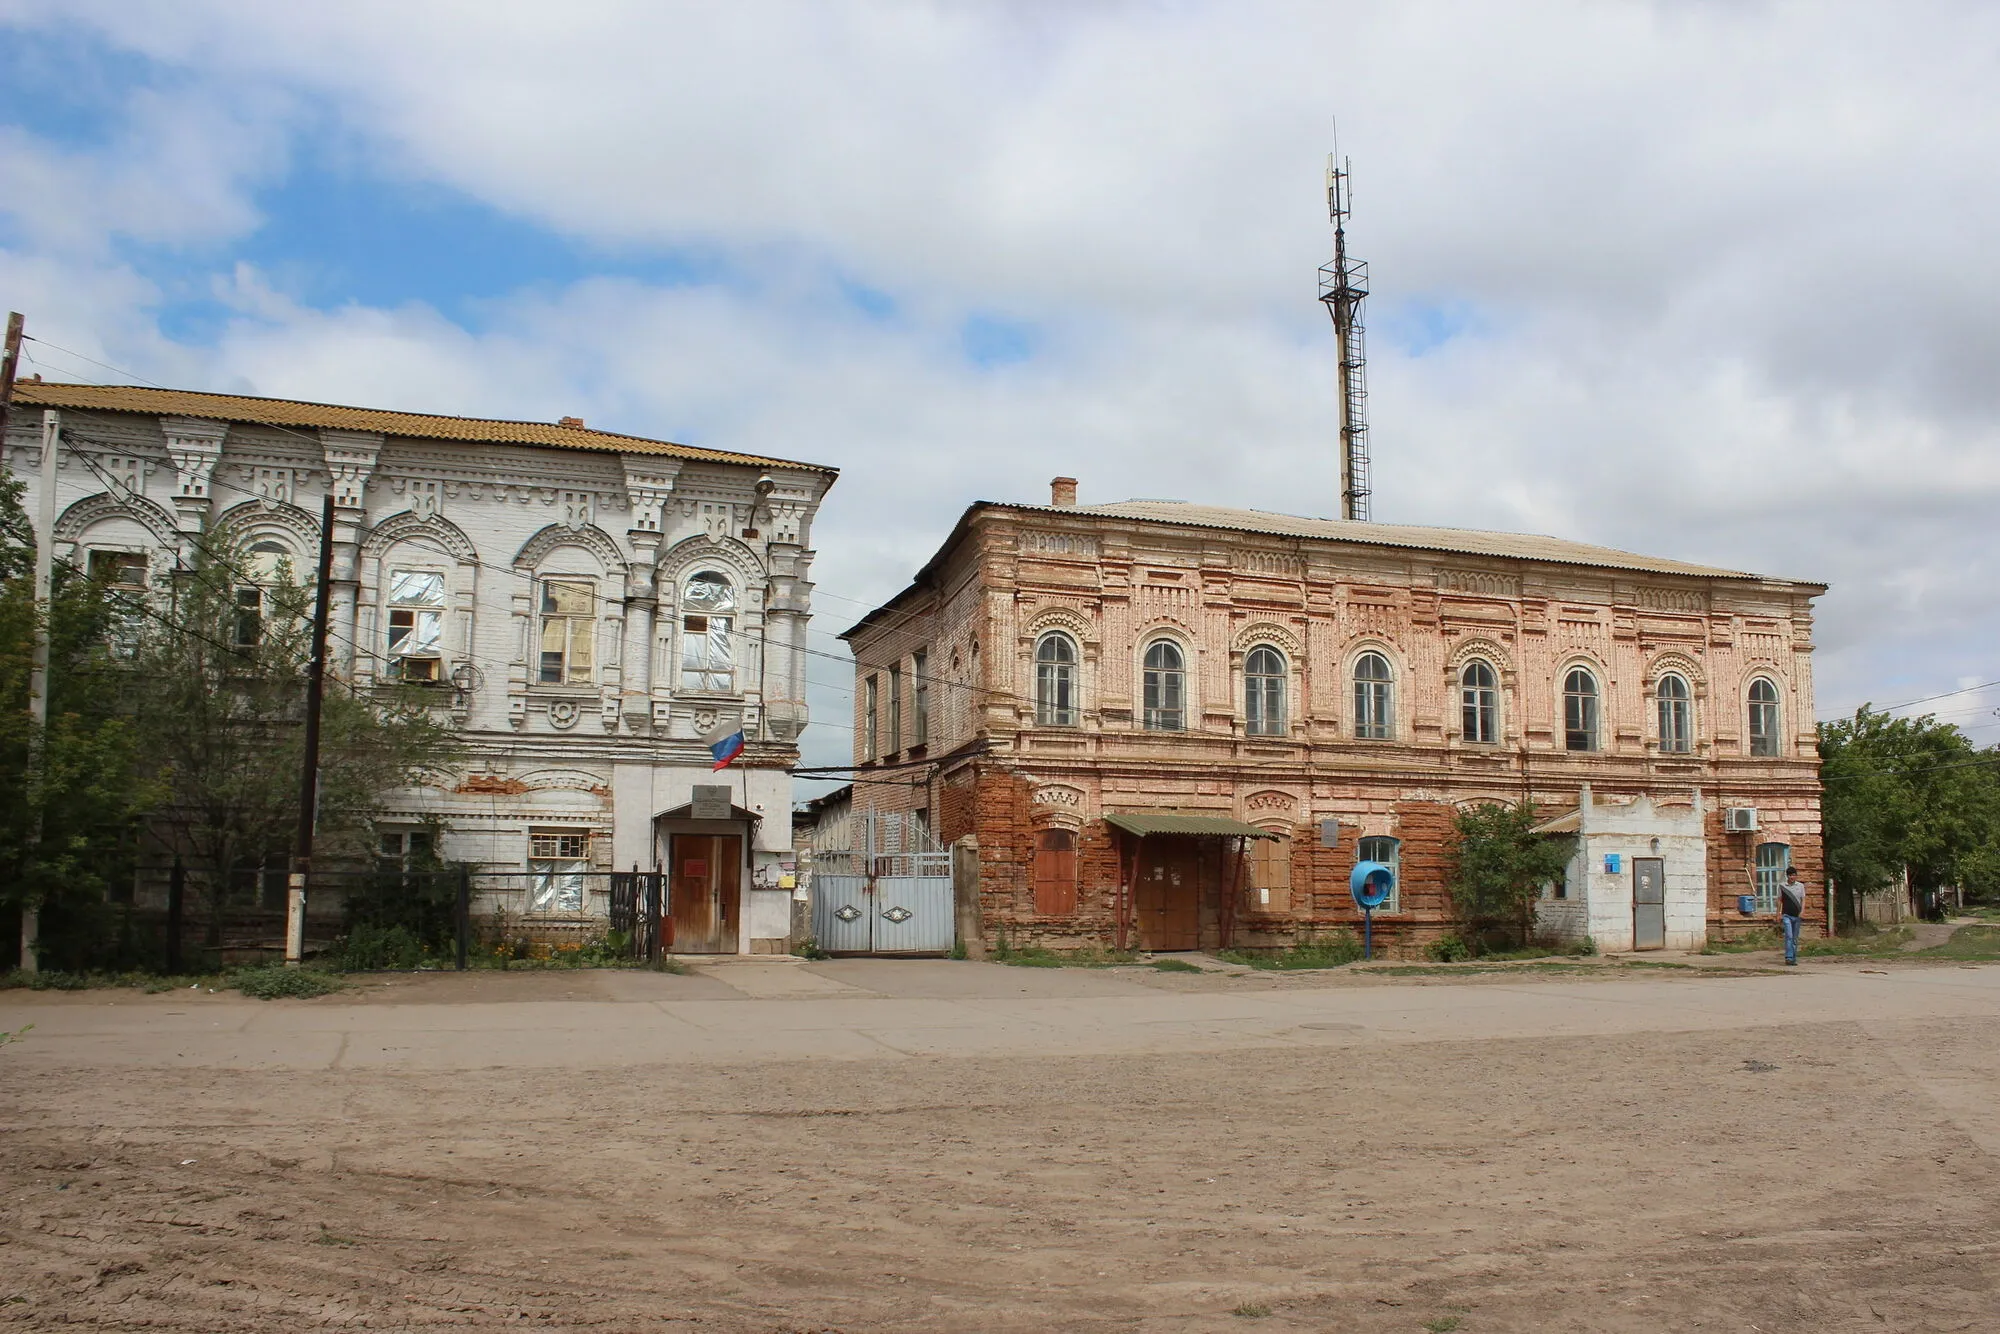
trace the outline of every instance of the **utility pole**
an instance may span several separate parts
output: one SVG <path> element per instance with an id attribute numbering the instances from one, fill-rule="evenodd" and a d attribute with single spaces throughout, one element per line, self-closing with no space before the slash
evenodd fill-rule
<path id="1" fill-rule="evenodd" d="M 298 832 L 288 888 L 286 954 L 286 965 L 299 966 L 303 956 L 307 880 L 311 869 L 318 799 L 320 730 L 328 633 L 335 511 L 335 497 L 330 487 L 324 498 L 306 702 Z"/>
<path id="2" fill-rule="evenodd" d="M 31 846 L 39 847 L 42 820 L 43 780 L 47 741 L 54 530 L 56 519 L 57 460 L 60 438 L 60 413 L 50 408 L 43 412 L 35 560 L 33 576 L 36 623 L 29 687 L 30 733 L 29 786 L 35 805 Z M 38 972 L 39 902 L 24 898 L 20 908 L 19 967 L 28 974 Z"/>

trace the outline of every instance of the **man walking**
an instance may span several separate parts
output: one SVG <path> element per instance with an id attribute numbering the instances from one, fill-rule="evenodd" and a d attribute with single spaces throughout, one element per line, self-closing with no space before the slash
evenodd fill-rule
<path id="1" fill-rule="evenodd" d="M 1796 966 L 1799 937 L 1806 890 L 1795 865 L 1788 868 L 1786 881 L 1780 888 L 1785 965 Z"/>

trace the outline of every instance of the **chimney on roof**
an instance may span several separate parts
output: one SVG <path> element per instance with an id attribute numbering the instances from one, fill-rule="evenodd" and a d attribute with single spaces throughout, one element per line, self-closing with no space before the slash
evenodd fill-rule
<path id="1" fill-rule="evenodd" d="M 1071 477 L 1057 477 L 1051 480 L 1051 506 L 1068 508 L 1077 506 L 1077 480 Z"/>
<path id="2" fill-rule="evenodd" d="M 560 419 L 558 424 L 563 427 L 571 427 L 581 429 L 585 428 L 584 418 L 572 416 L 565 416 Z"/>

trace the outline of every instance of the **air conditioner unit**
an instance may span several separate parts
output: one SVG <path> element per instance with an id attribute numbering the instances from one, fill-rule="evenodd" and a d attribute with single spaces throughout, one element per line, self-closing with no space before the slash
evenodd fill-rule
<path id="1" fill-rule="evenodd" d="M 1759 829 L 1758 809 L 1749 807 L 1727 807 L 1724 812 L 1724 829 L 1729 832 L 1753 832 Z"/>

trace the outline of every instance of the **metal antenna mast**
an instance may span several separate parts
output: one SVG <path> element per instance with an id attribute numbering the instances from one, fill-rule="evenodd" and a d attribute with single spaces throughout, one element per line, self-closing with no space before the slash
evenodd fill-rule
<path id="1" fill-rule="evenodd" d="M 1340 367 L 1341 518 L 1365 521 L 1370 518 L 1369 454 L 1367 441 L 1364 330 L 1359 311 L 1367 293 L 1367 264 L 1347 257 L 1344 224 L 1351 211 L 1351 162 L 1329 153 L 1326 171 L 1326 187 L 1330 219 L 1334 228 L 1335 252 L 1333 262 L 1320 268 L 1320 300 L 1327 306 L 1336 330 Z"/>

